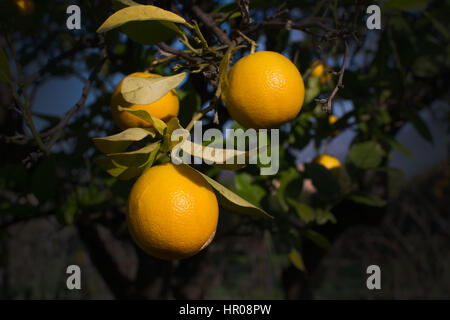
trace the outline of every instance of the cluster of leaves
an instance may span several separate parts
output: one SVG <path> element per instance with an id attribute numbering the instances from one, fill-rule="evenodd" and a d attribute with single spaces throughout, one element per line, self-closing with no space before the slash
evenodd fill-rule
<path id="1" fill-rule="evenodd" d="M 446 18 L 444 1 L 386 1 L 383 11 L 383 31 L 368 31 L 360 18 L 355 31 L 358 41 L 348 38 L 353 58 L 345 70 L 344 85 L 339 91 L 335 107 L 343 100 L 353 105 L 332 125 L 315 100 L 328 94 L 336 83 L 336 76 L 323 84 L 318 77 L 305 77 L 306 91 L 305 103 L 299 116 L 280 130 L 280 172 L 274 176 L 258 176 L 258 165 L 239 168 L 226 188 L 211 178 L 227 167 L 208 168 L 205 177 L 216 191 L 221 204 L 233 211 L 275 216 L 271 223 L 254 223 L 275 232 L 278 250 L 290 258 L 297 269 L 306 270 L 302 255 L 304 241 L 311 241 L 324 250 L 330 246 L 330 241 L 320 231 L 323 225 L 337 222 L 335 208 L 347 200 L 362 206 L 382 207 L 388 199 L 371 193 L 363 178 L 370 172 L 399 173 L 386 166 L 392 150 L 409 153 L 394 137 L 406 123 L 411 123 L 425 139 L 431 141 L 431 134 L 421 116 L 421 111 L 443 95 L 441 91 L 449 69 L 448 32 L 442 23 Z M 228 66 L 247 52 L 247 47 L 222 45 L 204 23 L 189 23 L 189 1 L 175 1 L 183 15 L 128 0 L 112 0 L 116 12 L 103 22 L 111 1 L 95 1 L 96 6 L 84 11 L 87 35 L 92 35 L 100 24 L 99 32 L 111 31 L 106 34 L 109 60 L 100 75 L 97 100 L 68 124 L 61 139 L 69 150 L 53 150 L 51 157 L 28 172 L 19 164 L 6 165 L 1 172 L 1 188 L 21 195 L 13 201 L 2 194 L 1 209 L 25 217 L 31 210 L 59 214 L 62 222 L 70 224 L 83 219 L 98 219 L 98 215 L 123 205 L 132 181 L 115 181 L 135 178 L 150 166 L 166 161 L 176 145 L 169 139 L 173 130 L 186 128 L 192 118 L 206 102 L 216 99 L 221 128 L 227 123 L 228 117 L 219 98 L 226 99 Z M 280 22 L 276 16 L 278 1 L 255 1 L 250 3 L 250 13 L 254 22 L 247 30 L 252 37 L 264 43 L 267 50 L 282 52 L 292 59 L 304 76 L 314 60 L 326 61 L 334 71 L 339 70 L 342 59 L 342 44 L 321 34 L 320 26 L 308 28 L 299 41 L 291 39 L 286 20 L 298 18 L 321 22 L 342 30 L 347 20 L 340 12 L 353 13 L 354 1 L 338 1 L 326 10 L 327 2 L 307 1 L 287 1 L 291 13 Z M 121 108 L 153 124 L 150 128 L 132 128 L 118 133 L 110 120 L 109 103 L 110 91 L 105 84 L 116 72 L 127 74 L 150 67 L 158 73 L 165 74 L 184 69 L 182 73 L 160 78 L 131 78 L 125 83 L 122 94 L 129 103 L 150 103 L 181 84 L 177 90 L 181 106 L 179 118 L 165 123 L 145 112 Z M 338 177 L 317 163 L 306 163 L 300 171 L 291 152 L 301 151 L 312 144 L 319 151 L 336 136 L 332 133 L 352 130 L 355 134 Z M 26 64 L 37 56 L 30 43 L 34 40 L 49 52 L 57 51 L 52 46 L 62 43 L 61 50 L 68 55 L 77 44 L 72 34 L 51 29 L 53 24 L 46 29 L 46 41 L 30 37 L 17 52 L 21 63 Z M 243 17 L 237 2 L 208 10 L 215 24 L 226 26 L 233 35 L 241 28 Z M 65 17 L 64 9 L 50 10 L 52 4 L 43 2 L 35 9 L 51 16 L 50 21 L 57 21 L 58 15 Z M 76 74 L 75 66 L 68 64 L 57 67 L 51 66 L 46 70 L 50 75 Z M 203 76 L 211 64 L 218 69 L 218 82 L 213 90 Z M 11 79 L 6 55 L 0 49 L 0 80 Z M 94 139 L 94 144 L 105 156 L 96 160 L 98 167 L 91 164 L 92 146 L 91 137 L 105 133 L 111 135 Z M 88 51 L 81 60 L 87 69 L 93 69 L 98 59 L 98 51 Z M 161 41 L 171 41 L 179 39 L 183 48 L 161 54 L 168 46 L 159 47 Z M 26 196 L 33 193 L 38 199 L 37 208 Z M 183 152 L 194 152 L 199 149 L 186 144 Z M 303 188 L 309 180 L 314 187 L 313 193 Z M 60 119 L 45 117 L 50 127 Z M 107 178 L 99 172 L 99 166 L 114 177 Z M 4 150 L 5 157 L 21 153 Z M 23 34 L 38 32 L 29 26 Z M 45 25 L 34 19 L 30 25 Z M 205 122 L 212 126 L 214 122 L 209 119 Z M 121 38 L 119 30 L 128 36 Z M 47 177 L 57 177 L 62 183 Z M 328 12 L 321 21 L 322 12 Z M 16 22 L 13 28 L 21 30 Z M 182 83 L 188 72 L 188 81 Z"/>
<path id="2" fill-rule="evenodd" d="M 170 119 L 167 124 L 163 121 L 150 115 L 147 111 L 118 106 L 119 111 L 128 112 L 149 124 L 148 128 L 130 128 L 111 136 L 93 139 L 96 147 L 107 156 L 95 160 L 99 165 L 112 176 L 125 180 L 131 179 L 141 174 L 155 164 L 169 161 L 168 152 L 178 152 L 174 148 L 181 148 L 183 152 L 189 152 L 191 156 L 199 157 L 223 169 L 234 170 L 243 166 L 236 165 L 238 156 L 245 152 L 237 150 L 229 150 L 199 145 L 184 139 L 189 135 L 189 131 L 182 127 L 177 117 Z M 140 5 L 132 1 L 116 0 L 126 6 L 120 9 L 106 20 L 96 32 L 105 32 L 123 26 L 123 31 L 133 39 L 139 39 L 142 32 L 141 28 L 154 28 L 158 22 L 157 29 L 164 28 L 171 30 L 176 30 L 178 35 L 182 35 L 186 45 L 189 37 L 173 23 L 179 23 L 196 30 L 200 38 L 204 39 L 199 29 L 192 26 L 181 17 L 173 13 L 151 5 Z M 147 105 L 155 102 L 180 85 L 186 77 L 186 72 L 170 76 L 154 78 L 146 78 L 131 76 L 124 78 L 120 93 L 127 103 L 139 105 Z M 268 213 L 249 202 L 214 180 L 202 174 L 217 194 L 219 203 L 225 207 L 231 210 L 253 215 L 261 215 L 272 218 Z M 221 79 L 227 79 L 229 60 L 236 48 L 227 52 L 221 62 Z M 173 131 L 184 129 L 184 138 L 183 142 L 172 140 Z M 125 152 L 133 142 L 145 143 L 145 146 L 133 151 Z M 152 34 L 157 31 L 152 29 Z M 160 30 L 164 34 L 170 34 Z M 233 161 L 229 161 L 231 157 Z"/>

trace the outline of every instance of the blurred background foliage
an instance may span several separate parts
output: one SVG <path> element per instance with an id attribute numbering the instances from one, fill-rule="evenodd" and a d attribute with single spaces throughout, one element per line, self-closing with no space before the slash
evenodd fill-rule
<path id="1" fill-rule="evenodd" d="M 258 166 L 250 166 L 232 173 L 201 165 L 196 167 L 221 182 L 252 203 L 261 207 L 276 218 L 272 221 L 256 219 L 221 209 L 217 236 L 210 247 L 192 258 L 175 262 L 159 261 L 144 254 L 131 241 L 124 218 L 127 196 L 133 181 L 121 181 L 107 175 L 92 160 L 99 155 L 90 139 L 119 132 L 111 118 L 109 100 L 114 87 L 123 76 L 133 72 L 146 70 L 169 75 L 179 60 L 174 59 L 153 67 L 152 62 L 162 54 L 153 42 L 163 40 L 177 49 L 184 49 L 171 32 L 144 46 L 135 42 L 119 31 L 110 32 L 103 41 L 94 31 L 114 10 L 110 0 L 78 1 L 82 14 L 82 30 L 71 31 L 66 28 L 66 9 L 73 1 L 25 1 L 3 0 L 0 6 L 1 46 L 12 74 L 18 83 L 26 83 L 33 118 L 40 133 L 50 131 L 78 100 L 85 82 L 100 60 L 100 46 L 106 44 L 107 61 L 92 84 L 86 104 L 64 127 L 49 155 L 37 156 L 37 146 L 30 133 L 16 107 L 11 89 L 6 82 L 0 82 L 0 297 L 5 299 L 28 298 L 106 298 L 238 298 L 261 299 L 341 298 L 450 298 L 450 247 L 448 129 L 436 132 L 435 127 L 448 126 L 449 114 L 450 45 L 447 14 L 450 10 L 450 1 L 386 1 L 382 9 L 382 30 L 366 29 L 366 1 L 250 1 L 250 13 L 254 24 L 268 24 L 248 34 L 264 50 L 280 51 L 294 62 L 305 77 L 306 101 L 298 118 L 280 128 L 280 172 L 274 176 L 259 176 Z M 323 79 L 310 75 L 313 62 L 320 61 L 337 73 L 341 67 L 345 48 L 340 40 L 325 35 L 315 28 L 299 31 L 272 22 L 291 20 L 304 22 L 319 21 L 341 32 L 353 22 L 355 7 L 359 10 L 353 34 L 347 36 L 349 55 L 342 87 L 335 98 L 333 113 L 339 119 L 333 123 L 315 100 L 328 97 L 337 83 L 337 74 Z M 178 91 L 180 101 L 180 120 L 183 126 L 214 96 L 214 89 L 202 73 L 192 73 Z M 236 1 L 198 1 L 194 3 L 211 15 L 228 34 L 242 27 L 242 18 Z M 65 270 L 68 264 L 79 264 L 83 271 L 82 290 L 71 292 L 65 288 Z M 145 2 L 176 12 L 189 20 L 195 17 L 189 0 Z M 366 266 L 378 264 L 382 271 L 382 291 L 366 290 Z M 313 158 L 326 153 L 336 156 L 342 164 L 337 173 L 315 163 Z M 229 117 L 224 106 L 219 105 L 219 128 L 238 127 Z M 410 167 L 416 157 L 425 158 L 433 165 L 426 169 Z M 216 42 L 214 34 L 205 25 L 199 24 L 209 43 Z M 203 119 L 207 127 L 214 127 L 211 114 Z M 249 50 L 238 50 L 232 61 L 247 54 Z M 424 153 L 424 140 L 429 150 L 441 149 L 441 153 Z M 407 130 L 407 137 L 400 142 L 401 130 Z M 135 33 L 137 27 L 129 26 L 127 33 Z M 20 80 L 20 69 L 24 70 L 25 78 Z"/>

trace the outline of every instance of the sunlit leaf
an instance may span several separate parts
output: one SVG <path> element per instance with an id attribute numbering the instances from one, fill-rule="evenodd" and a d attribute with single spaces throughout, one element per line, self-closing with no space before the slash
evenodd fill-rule
<path id="1" fill-rule="evenodd" d="M 235 193 L 225 187 L 218 182 L 211 178 L 199 172 L 207 181 L 215 191 L 217 197 L 220 204 L 226 208 L 232 211 L 239 213 L 247 214 L 257 216 L 262 216 L 268 218 L 274 218 L 263 210 L 255 206 Z"/>
<path id="2" fill-rule="evenodd" d="M 106 155 L 114 161 L 119 165 L 129 167 L 139 167 L 143 165 L 147 162 L 149 158 L 151 153 L 155 150 L 159 149 L 160 145 L 160 141 L 157 141 L 142 148 L 138 150 L 130 152 L 114 153 Z"/>
<path id="3" fill-rule="evenodd" d="M 142 105 L 146 105 L 154 103 L 163 97 L 182 82 L 186 76 L 185 72 L 171 76 L 163 77 L 153 77 L 149 78 L 145 77 L 129 76 L 124 79 L 122 84 L 121 91 L 122 96 L 128 103 Z"/>
<path id="4" fill-rule="evenodd" d="M 116 12 L 112 15 L 98 28 L 97 33 L 106 32 L 113 29 L 121 26 L 129 22 L 136 21 L 146 21 L 150 20 L 167 21 L 178 23 L 186 23 L 185 19 L 171 12 L 154 6 L 148 5 L 135 5 L 126 7 Z"/>
<path id="5" fill-rule="evenodd" d="M 152 125 L 152 126 L 160 135 L 164 135 L 164 131 L 167 127 L 166 123 L 160 119 L 153 117 L 145 110 L 137 110 L 129 108 L 118 106 L 118 110 L 121 111 L 128 112 L 136 116 Z"/>
<path id="6" fill-rule="evenodd" d="M 234 53 L 235 52 L 241 48 L 245 47 L 244 45 L 240 45 L 226 52 L 221 61 L 219 67 L 219 83 L 221 90 L 221 99 L 226 102 L 226 96 L 227 98 L 229 84 L 228 79 L 228 75 L 229 65 L 231 58 Z"/>
<path id="7" fill-rule="evenodd" d="M 155 133 L 152 129 L 136 128 L 129 128 L 117 134 L 110 136 L 97 138 L 93 138 L 94 145 L 103 153 L 107 154 L 121 152 L 127 149 L 129 145 L 133 142 L 142 140 L 148 136 L 155 137 Z"/>
<path id="8" fill-rule="evenodd" d="M 247 151 L 240 150 L 219 148 L 201 145 L 186 139 L 183 141 L 176 145 L 172 150 L 172 157 L 176 157 L 178 158 L 180 150 L 195 157 L 203 159 L 207 164 L 226 170 L 237 170 L 246 166 L 252 156 L 256 156 L 258 152 L 264 149 L 264 146 Z M 186 130 L 186 136 L 188 133 Z"/>

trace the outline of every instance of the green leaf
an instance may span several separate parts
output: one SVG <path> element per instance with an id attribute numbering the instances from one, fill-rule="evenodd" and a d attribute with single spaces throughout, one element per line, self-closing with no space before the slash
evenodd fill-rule
<path id="1" fill-rule="evenodd" d="M 408 11 L 414 11 L 424 9 L 427 4 L 428 4 L 429 0 L 389 0 L 384 3 L 385 8 L 390 8 L 403 10 Z"/>
<path id="2" fill-rule="evenodd" d="M 337 222 L 335 217 L 330 211 L 321 209 L 316 209 L 316 220 L 317 224 L 322 225 L 323 225 L 329 222 L 335 223 Z"/>
<path id="3" fill-rule="evenodd" d="M 98 158 L 93 161 L 98 165 L 110 175 L 117 178 L 121 180 L 128 180 L 133 178 L 139 175 L 147 168 L 145 165 L 140 167 L 127 167 L 119 165 L 108 157 L 101 157 L 103 158 Z"/>
<path id="4" fill-rule="evenodd" d="M 277 192 L 277 196 L 284 211 L 287 211 L 289 207 L 288 206 L 285 199 L 287 193 L 291 190 L 301 190 L 300 186 L 302 182 L 300 178 L 300 172 L 294 167 L 292 167 L 287 170 L 281 172 L 280 177 L 280 186 Z M 287 188 L 291 186 L 293 188 Z M 297 183 L 297 185 L 294 184 Z"/>
<path id="5" fill-rule="evenodd" d="M 362 143 L 356 144 L 352 146 L 347 156 L 348 161 L 349 161 L 357 167 L 361 169 L 368 169 L 377 167 L 380 164 L 385 153 L 380 145 L 374 141 L 367 141 Z"/>
<path id="6" fill-rule="evenodd" d="M 78 203 L 76 195 L 76 193 L 72 193 L 67 199 L 65 203 L 62 206 L 62 217 L 63 223 L 67 225 L 71 225 L 74 223 L 76 214 L 78 213 Z"/>
<path id="7" fill-rule="evenodd" d="M 320 83 L 320 78 L 318 77 L 308 77 L 307 83 L 307 87 L 305 91 L 305 104 L 307 104 L 311 102 L 319 95 L 321 90 Z"/>
<path id="8" fill-rule="evenodd" d="M 6 55 L 2 48 L 0 48 L 0 81 L 11 83 L 12 76 L 11 75 L 8 60 Z"/>
<path id="9" fill-rule="evenodd" d="M 130 39 L 138 43 L 145 45 L 153 45 L 170 39 L 183 32 L 173 22 L 165 21 L 133 21 L 125 24 L 121 27 L 121 31 L 127 35 Z"/>
<path id="10" fill-rule="evenodd" d="M 186 72 L 171 76 L 146 78 L 142 77 L 130 76 L 126 77 L 123 81 L 121 89 L 121 93 L 123 97 L 128 103 L 142 105 L 146 105 L 154 103 L 163 97 L 173 89 L 177 87 L 186 77 Z"/>
<path id="11" fill-rule="evenodd" d="M 106 155 L 116 163 L 121 166 L 130 167 L 139 167 L 147 163 L 149 159 L 150 155 L 154 150 L 158 150 L 160 146 L 160 141 L 157 141 L 142 148 L 138 150 L 130 152 L 114 153 Z"/>
<path id="12" fill-rule="evenodd" d="M 152 20 L 150 21 L 135 21 L 129 22 L 121 26 L 121 31 L 125 33 L 131 40 L 144 45 L 152 45 L 169 39 L 182 32 L 176 25 L 175 23 L 168 21 L 162 21 Z M 142 5 L 131 0 L 113 0 L 113 8 L 117 11 L 127 6 L 131 6 Z"/>
<path id="13" fill-rule="evenodd" d="M 127 149 L 132 142 L 139 141 L 143 139 L 148 136 L 152 137 L 152 139 L 156 135 L 154 131 L 150 129 L 138 128 L 130 128 L 121 132 L 121 133 L 110 136 L 98 138 L 93 138 L 94 145 L 103 153 L 107 154 L 121 152 Z"/>
<path id="14" fill-rule="evenodd" d="M 390 147 L 410 157 L 412 157 L 412 155 L 410 151 L 404 146 L 396 140 L 391 138 L 387 136 L 383 136 L 382 139 L 391 146 Z"/>
<path id="15" fill-rule="evenodd" d="M 417 131 L 423 138 L 432 143 L 433 143 L 433 140 L 432 135 L 427 125 L 417 112 L 410 112 L 409 115 L 409 119 L 411 123 Z"/>
<path id="16" fill-rule="evenodd" d="M 262 147 L 247 151 L 243 151 L 239 150 L 218 148 L 207 146 L 203 146 L 186 139 L 189 133 L 186 129 L 183 141 L 177 144 L 172 150 L 172 158 L 177 158 L 180 150 L 190 155 L 203 159 L 207 164 L 221 169 L 234 171 L 246 166 L 252 154 L 256 154 Z M 237 163 L 239 159 L 243 159 L 241 163 Z"/>
<path id="17" fill-rule="evenodd" d="M 289 254 L 289 258 L 293 265 L 298 269 L 303 272 L 306 272 L 306 269 L 302 256 L 298 250 L 294 249 L 293 248 Z"/>
<path id="18" fill-rule="evenodd" d="M 221 89 L 221 98 L 224 102 L 225 101 L 228 93 L 229 84 L 228 80 L 228 76 L 229 64 L 232 56 L 238 49 L 246 47 L 243 45 L 241 45 L 236 47 L 231 50 L 228 50 L 221 60 L 219 67 L 219 85 Z"/>
<path id="19" fill-rule="evenodd" d="M 160 119 L 153 117 L 145 110 L 137 110 L 129 108 L 118 106 L 118 110 L 128 112 L 136 116 L 152 125 L 160 135 L 164 135 L 164 132 L 167 127 L 166 123 Z"/>
<path id="20" fill-rule="evenodd" d="M 236 190 L 237 194 L 256 206 L 260 204 L 261 199 L 266 195 L 266 191 L 262 187 L 258 185 L 253 183 L 253 179 L 251 175 L 247 173 L 239 173 L 241 174 L 236 174 L 235 178 L 235 182 Z"/>
<path id="21" fill-rule="evenodd" d="M 323 249 L 328 250 L 331 248 L 331 244 L 327 238 L 321 234 L 315 231 L 310 229 L 311 230 L 305 230 L 302 234 L 304 237 L 310 240 L 314 243 L 319 247 Z"/>
<path id="22" fill-rule="evenodd" d="M 114 161 L 107 157 L 102 157 L 94 159 L 94 161 L 101 169 L 105 171 L 109 174 L 114 177 L 117 177 L 124 172 L 127 168 L 128 167 L 121 166 L 114 162 Z"/>
<path id="23" fill-rule="evenodd" d="M 106 32 L 113 29 L 121 26 L 129 22 L 136 21 L 147 21 L 151 20 L 164 21 L 168 21 L 176 23 L 186 23 L 185 19 L 173 13 L 154 6 L 148 5 L 135 5 L 126 7 L 116 12 L 112 15 L 98 28 L 97 32 L 99 33 Z"/>
<path id="24" fill-rule="evenodd" d="M 249 202 L 225 187 L 213 179 L 202 173 L 197 171 L 203 176 L 215 191 L 219 204 L 230 210 L 235 212 L 257 216 L 263 216 L 267 218 L 274 218 L 263 210 L 255 206 Z"/>
<path id="25" fill-rule="evenodd" d="M 298 202 L 290 198 L 287 198 L 286 200 L 288 204 L 292 206 L 296 211 L 300 219 L 301 220 L 306 223 L 309 223 L 315 220 L 316 216 L 314 209 L 307 205 L 303 203 Z"/>
<path id="26" fill-rule="evenodd" d="M 178 141 L 172 141 L 172 134 L 175 130 L 179 129 L 183 129 L 183 128 L 180 124 L 179 119 L 175 117 L 176 118 L 171 118 L 167 124 L 167 128 L 164 135 L 163 144 L 161 148 L 163 152 L 171 151 L 178 143 Z"/>
<path id="27" fill-rule="evenodd" d="M 348 196 L 348 199 L 352 200 L 354 202 L 359 203 L 370 206 L 377 207 L 381 207 L 385 206 L 387 202 L 381 198 L 375 195 L 371 194 L 357 193 L 353 193 Z"/>

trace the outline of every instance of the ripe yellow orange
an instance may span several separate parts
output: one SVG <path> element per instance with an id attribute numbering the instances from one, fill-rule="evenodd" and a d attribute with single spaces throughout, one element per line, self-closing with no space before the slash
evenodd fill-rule
<path id="1" fill-rule="evenodd" d="M 150 127 L 149 123 L 128 112 L 118 110 L 118 106 L 125 107 L 137 110 L 146 110 L 151 116 L 167 121 L 178 115 L 179 109 L 179 100 L 175 89 L 172 90 L 156 102 L 146 105 L 138 105 L 129 103 L 125 101 L 121 93 L 122 84 L 126 76 L 117 86 L 115 89 L 111 99 L 111 107 L 112 115 L 116 123 L 121 129 L 125 129 L 135 127 Z M 160 75 L 141 72 L 137 72 L 129 75 L 127 77 L 131 76 L 138 77 L 161 77 Z"/>
<path id="2" fill-rule="evenodd" d="M 167 163 L 150 168 L 138 178 L 131 191 L 128 199 L 127 221 L 129 230 L 134 240 L 144 251 L 153 256 L 162 259 L 169 260 L 186 258 L 195 254 L 209 245 L 215 235 L 218 219 L 218 203 L 215 195 L 207 181 L 197 172 L 187 165 L 175 165 L 171 163 Z"/>
<path id="3" fill-rule="evenodd" d="M 330 155 L 324 154 L 313 159 L 313 162 L 319 164 L 323 166 L 329 170 L 334 174 L 336 178 L 339 178 L 340 174 L 341 166 L 340 162 L 337 158 Z"/>
<path id="4" fill-rule="evenodd" d="M 313 62 L 312 67 L 314 67 L 314 68 L 311 72 L 311 76 L 320 77 L 323 75 L 324 69 L 324 65 L 318 61 L 314 61 L 316 62 Z"/>
<path id="5" fill-rule="evenodd" d="M 242 58 L 233 66 L 229 74 L 229 85 L 226 100 L 226 106 L 232 118 L 244 127 L 257 129 L 264 128 L 276 128 L 285 123 L 295 118 L 302 108 L 305 92 L 302 76 L 294 64 L 287 58 L 277 52 L 265 51 L 260 51 Z"/>
<path id="6" fill-rule="evenodd" d="M 329 124 L 332 125 L 338 121 L 338 118 L 334 115 L 330 115 L 328 119 L 329 120 Z M 334 137 L 338 135 L 339 134 L 339 130 L 334 130 L 331 134 L 332 137 Z"/>
<path id="7" fill-rule="evenodd" d="M 312 71 L 311 72 L 311 76 L 318 77 L 320 78 L 320 81 L 322 85 L 331 80 L 333 78 L 332 77 L 331 73 L 328 72 L 329 66 L 325 67 L 324 64 L 319 61 L 316 61 L 312 63 L 311 67 L 313 67 Z"/>
<path id="8" fill-rule="evenodd" d="M 15 3 L 18 8 L 19 12 L 23 15 L 27 15 L 31 14 L 34 10 L 34 4 L 33 0 L 15 0 Z"/>

